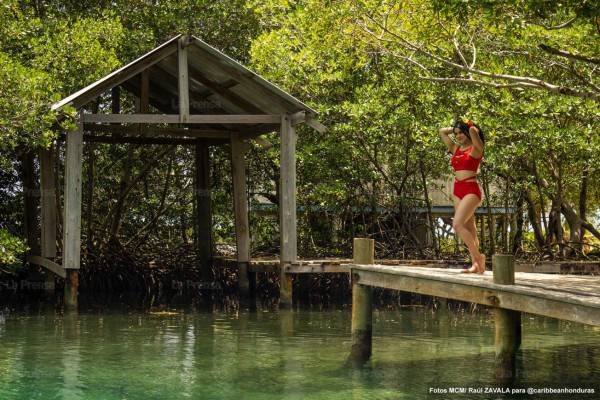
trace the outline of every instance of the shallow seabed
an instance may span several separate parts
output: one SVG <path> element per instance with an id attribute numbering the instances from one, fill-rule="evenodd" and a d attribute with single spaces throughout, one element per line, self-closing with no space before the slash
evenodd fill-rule
<path id="1" fill-rule="evenodd" d="M 517 377 L 511 382 L 498 382 L 493 378 L 494 340 L 493 314 L 486 309 L 453 311 L 428 307 L 384 308 L 374 311 L 373 357 L 364 365 L 349 364 L 351 311 L 349 306 L 295 306 L 293 310 L 281 310 L 276 307 L 253 303 L 239 306 L 205 307 L 187 306 L 144 310 L 122 307 L 99 311 L 82 310 L 77 314 L 56 314 L 54 310 L 21 312 L 5 308 L 0 314 L 0 399 L 376 399 L 574 399 L 596 398 L 600 392 L 600 328 L 523 314 L 523 340 L 517 363 Z M 595 394 L 523 394 L 497 393 L 529 388 L 540 389 L 593 389 Z"/>

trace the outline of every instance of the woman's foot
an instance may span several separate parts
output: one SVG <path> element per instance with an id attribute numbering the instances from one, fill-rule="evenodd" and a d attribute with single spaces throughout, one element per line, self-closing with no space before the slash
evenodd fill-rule
<path id="1" fill-rule="evenodd" d="M 459 272 L 463 273 L 479 273 L 479 268 L 477 264 L 473 264 L 469 269 L 464 269 Z"/>
<path id="2" fill-rule="evenodd" d="M 486 258 L 485 254 L 481 253 L 480 256 L 477 261 L 477 271 L 475 271 L 479 274 L 484 274 L 486 270 Z"/>

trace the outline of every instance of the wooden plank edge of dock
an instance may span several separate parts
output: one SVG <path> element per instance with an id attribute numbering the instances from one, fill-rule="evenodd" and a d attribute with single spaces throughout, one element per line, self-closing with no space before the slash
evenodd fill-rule
<path id="1" fill-rule="evenodd" d="M 535 262 L 517 261 L 515 267 L 515 272 L 523 272 L 553 274 L 589 274 L 600 273 L 600 262 L 592 261 L 539 261 Z M 291 263 L 290 273 L 348 273 L 346 265 L 352 263 L 351 259 L 332 258 L 329 259 L 299 260 Z M 379 259 L 374 261 L 377 265 L 398 266 L 410 266 L 428 268 L 462 268 L 470 265 L 469 261 L 449 260 L 413 260 Z M 249 264 L 249 271 L 253 272 L 276 273 L 280 272 L 280 262 L 278 258 L 270 259 L 250 259 Z M 237 268 L 237 259 L 230 257 L 219 257 L 213 257 L 213 264 L 218 268 Z M 486 265 L 491 266 L 489 259 Z"/>
<path id="2" fill-rule="evenodd" d="M 522 287 L 518 285 L 498 285 L 486 280 L 490 275 L 472 277 L 476 279 L 460 278 L 457 272 L 456 277 L 448 276 L 429 276 L 409 271 L 407 267 L 402 273 L 375 269 L 372 265 L 352 265 L 353 280 L 362 285 L 372 286 L 464 301 L 495 307 L 499 307 L 582 323 L 600 327 L 600 304 L 587 302 L 577 298 L 571 298 L 547 292 L 540 292 L 530 287 Z"/>

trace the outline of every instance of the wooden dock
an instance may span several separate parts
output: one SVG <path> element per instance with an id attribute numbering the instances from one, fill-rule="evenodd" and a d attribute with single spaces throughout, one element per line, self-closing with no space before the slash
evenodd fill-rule
<path id="1" fill-rule="evenodd" d="M 351 360 L 362 363 L 370 358 L 372 350 L 372 324 L 373 288 L 378 287 L 483 304 L 494 308 L 495 338 L 495 378 L 505 381 L 516 377 L 516 352 L 521 342 L 521 312 L 557 318 L 600 327 L 600 276 L 545 274 L 523 272 L 515 273 L 514 255 L 493 255 L 492 260 L 492 271 L 487 271 L 483 274 L 465 274 L 456 269 L 438 268 L 415 268 L 411 266 L 376 265 L 374 261 L 374 241 L 370 239 L 355 239 L 353 264 L 349 265 L 352 282 L 352 345 L 350 355 Z"/>
<path id="2" fill-rule="evenodd" d="M 453 299 L 562 319 L 600 327 L 600 276 L 589 276 L 529 273 L 515 273 L 515 285 L 501 285 L 493 282 L 493 272 L 487 271 L 484 275 L 460 273 L 458 269 L 426 268 L 416 268 L 409 266 L 360 265 L 351 265 L 353 281 L 360 284 Z"/>
<path id="3" fill-rule="evenodd" d="M 515 262 L 515 272 L 523 272 L 553 274 L 600 274 L 600 262 L 594 261 L 540 261 L 536 262 Z M 330 258 L 328 259 L 301 259 L 286 264 L 283 269 L 287 273 L 349 273 L 353 259 Z M 404 266 L 428 268 L 440 268 L 457 269 L 469 267 L 470 263 L 466 261 L 450 260 L 413 260 L 377 259 L 374 264 L 389 266 Z M 248 271 L 256 273 L 281 273 L 280 258 L 272 258 L 259 258 L 251 259 L 248 263 Z M 212 258 L 212 264 L 218 268 L 238 269 L 237 259 L 232 257 L 217 257 Z M 487 267 L 491 266 L 490 260 Z"/>

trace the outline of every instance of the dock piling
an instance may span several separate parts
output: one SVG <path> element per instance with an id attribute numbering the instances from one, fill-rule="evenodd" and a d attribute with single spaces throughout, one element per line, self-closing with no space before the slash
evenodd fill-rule
<path id="1" fill-rule="evenodd" d="M 351 337 L 352 344 L 350 357 L 354 361 L 364 362 L 368 361 L 372 353 L 372 307 L 373 295 L 371 286 L 363 285 L 358 281 L 358 275 L 352 274 L 352 314 Z M 374 239 L 355 238 L 353 245 L 353 264 L 374 264 Z"/>
<path id="2" fill-rule="evenodd" d="M 511 379 L 515 377 L 516 367 L 515 359 L 516 355 L 516 351 L 520 343 L 520 312 L 512 310 L 497 307 L 494 309 L 495 323 L 495 367 L 494 374 L 497 379 Z M 497 254 L 492 257 L 493 280 L 495 284 L 506 285 L 515 285 L 514 262 L 514 255 Z"/>
<path id="3" fill-rule="evenodd" d="M 75 269 L 67 269 L 66 272 L 65 284 L 64 293 L 64 307 L 65 311 L 76 311 L 78 306 L 78 297 L 79 275 L 79 271 Z"/>

